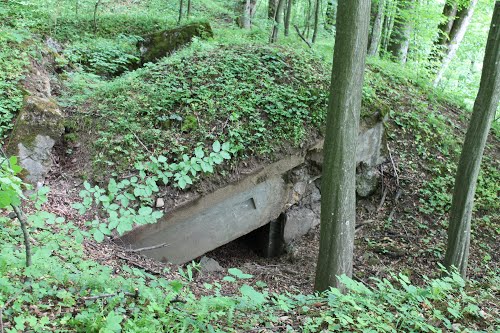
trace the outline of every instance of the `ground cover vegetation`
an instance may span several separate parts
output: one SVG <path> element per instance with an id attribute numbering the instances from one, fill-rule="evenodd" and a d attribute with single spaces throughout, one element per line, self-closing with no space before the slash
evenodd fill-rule
<path id="1" fill-rule="evenodd" d="M 65 157 L 85 159 L 76 175 L 85 179 L 70 216 L 63 217 L 51 207 L 49 188 L 43 188 L 26 197 L 16 160 L 1 156 L 0 208 L 6 209 L 0 220 L 0 327 L 2 332 L 33 331 L 139 332 L 342 331 L 493 331 L 498 324 L 498 246 L 494 243 L 499 234 L 498 171 L 498 121 L 494 122 L 478 182 L 473 225 L 474 256 L 472 280 L 465 282 L 457 273 L 440 278 L 438 270 L 413 285 L 409 273 L 391 272 L 382 278 L 363 277 L 364 283 L 342 277 L 347 293 L 333 289 L 321 294 L 278 292 L 249 274 L 230 268 L 226 277 L 196 287 L 197 264 L 178 269 L 163 268 L 155 274 L 126 263 L 118 269 L 89 256 L 87 247 L 129 230 L 136 224 L 154 223 L 162 214 L 153 210 L 153 195 L 167 186 L 177 190 L 191 189 L 200 181 L 218 175 L 229 174 L 234 166 L 254 155 L 269 161 L 323 133 L 335 27 L 328 17 L 329 1 L 295 1 L 291 25 L 302 35 L 278 31 L 277 46 L 268 46 L 269 31 L 273 28 L 266 1 L 258 2 L 249 30 L 238 29 L 235 25 L 240 14 L 233 5 L 218 1 L 194 1 L 189 13 L 180 13 L 178 1 L 79 1 L 12 1 L 0 3 L 0 138 L 6 139 L 26 93 L 20 84 L 30 65 L 50 54 L 64 87 L 57 99 L 68 114 Z M 402 14 L 412 24 L 406 65 L 390 62 L 389 31 L 383 30 L 379 57 L 369 59 L 363 90 L 363 115 L 377 111 L 388 116 L 388 141 L 401 148 L 398 163 L 399 174 L 424 172 L 422 186 L 416 189 L 416 211 L 407 210 L 403 215 L 428 234 L 419 244 L 437 262 L 444 256 L 444 242 L 436 243 L 446 230 L 455 170 L 468 113 L 477 89 L 492 1 L 481 1 L 455 58 L 436 89 L 432 86 L 426 64 L 432 48 L 443 3 L 416 1 L 413 8 Z M 215 29 L 214 41 L 195 40 L 187 49 L 132 72 L 141 57 L 135 45 L 145 34 L 194 20 L 208 20 Z M 92 142 L 84 156 L 72 155 L 78 141 Z M 315 4 L 324 14 L 324 24 L 315 24 Z M 25 212 L 7 215 L 9 207 L 18 206 L 22 201 Z M 397 11 L 397 1 L 386 1 L 387 13 Z M 31 265 L 26 265 L 27 244 L 31 244 Z M 382 223 L 388 228 L 395 222 L 391 216 Z M 233 295 L 225 292 L 227 285 L 232 285 Z"/>

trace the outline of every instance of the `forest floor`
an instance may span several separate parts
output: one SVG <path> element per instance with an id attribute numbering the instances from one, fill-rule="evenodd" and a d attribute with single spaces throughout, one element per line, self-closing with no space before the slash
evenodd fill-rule
<path id="1" fill-rule="evenodd" d="M 358 200 L 356 235 L 354 259 L 354 279 L 370 284 L 371 278 L 390 279 L 392 274 L 405 274 L 414 284 L 423 284 L 427 278 L 437 278 L 440 274 L 440 264 L 445 256 L 447 215 L 437 211 L 421 212 L 424 205 L 422 190 L 432 177 L 428 159 L 417 153 L 419 144 L 415 137 L 420 129 L 399 122 L 397 117 L 388 120 L 387 128 L 390 133 L 387 145 L 389 153 L 386 160 L 379 168 L 381 179 L 377 192 L 369 198 Z M 210 258 L 215 259 L 225 270 L 217 272 L 195 271 L 191 285 L 195 293 L 202 294 L 208 293 L 204 285 L 218 283 L 222 285 L 222 292 L 229 295 L 237 292 L 240 283 L 263 281 L 271 292 L 312 293 L 319 245 L 319 226 L 293 244 L 284 255 L 273 258 L 263 258 L 256 253 L 240 238 L 206 254 Z M 480 281 L 489 274 L 497 274 L 499 269 L 500 244 L 498 240 L 498 213 L 493 212 L 494 220 L 485 225 L 480 217 L 481 212 L 476 212 L 469 262 L 469 278 Z M 114 268 L 115 274 L 122 274 L 121 266 L 125 264 L 141 268 L 152 274 L 174 279 L 179 277 L 178 266 L 159 262 L 129 251 L 109 240 L 99 244 L 91 240 L 85 240 L 84 247 L 89 258 Z M 78 168 L 71 165 L 72 161 L 60 153 L 50 176 L 51 195 L 45 209 L 74 221 L 80 221 L 82 229 L 84 218 L 71 208 L 71 203 L 78 201 L 78 193 L 83 181 L 74 174 Z M 454 134 L 458 138 L 464 136 L 465 120 L 458 117 L 458 110 L 453 106 L 440 107 L 441 116 L 452 120 Z M 229 283 L 224 280 L 228 269 L 235 267 L 253 276 L 250 280 Z M 498 149 L 500 145 L 496 136 L 491 135 L 486 154 L 493 157 L 493 166 L 498 169 Z M 410 103 L 402 103 L 399 112 L 411 113 Z M 442 158 L 433 147 L 427 147 L 434 158 Z M 490 304 L 495 314 L 500 315 L 498 304 Z"/>

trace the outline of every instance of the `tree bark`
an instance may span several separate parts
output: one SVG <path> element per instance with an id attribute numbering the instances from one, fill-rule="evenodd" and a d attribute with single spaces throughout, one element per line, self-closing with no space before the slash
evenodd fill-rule
<path id="1" fill-rule="evenodd" d="M 303 36 L 304 34 L 306 38 L 309 38 L 310 25 L 311 15 L 311 10 L 312 4 L 311 0 L 308 0 L 307 10 L 305 13 L 305 17 L 304 28 L 302 34 Z"/>
<path id="2" fill-rule="evenodd" d="M 453 266 L 457 268 L 462 277 L 466 278 L 467 264 L 469 252 L 472 209 L 475 190 L 482 157 L 488 134 L 500 100 L 500 2 L 496 1 L 487 43 L 479 91 L 474 104 L 473 111 L 461 154 L 456 177 L 449 222 L 447 249 L 444 262 L 445 267 L 449 269 Z"/>
<path id="3" fill-rule="evenodd" d="M 385 4 L 385 0 L 378 0 L 378 4 L 372 1 L 372 6 L 375 5 L 377 6 L 376 13 L 374 19 L 369 46 L 368 53 L 369 56 L 373 56 L 377 55 L 381 37 L 382 33 L 382 23 L 384 18 Z"/>
<path id="4" fill-rule="evenodd" d="M 278 5 L 278 0 L 269 0 L 268 5 L 268 19 L 273 21 L 275 20 L 276 12 Z"/>
<path id="5" fill-rule="evenodd" d="M 240 28 L 250 29 L 252 25 L 252 20 L 255 13 L 256 5 L 256 0 L 238 0 L 237 5 L 237 10 L 239 14 L 237 21 Z"/>
<path id="6" fill-rule="evenodd" d="M 366 0 L 340 0 L 338 6 L 337 28 L 334 52 L 334 59 L 332 71 L 332 82 L 330 90 L 324 149 L 324 164 L 322 174 L 322 187 L 320 247 L 316 274 L 315 289 L 319 291 L 325 290 L 332 286 L 343 289 L 336 276 L 344 275 L 352 276 L 355 222 L 355 189 L 356 145 L 358 133 L 364 72 L 368 38 L 370 7 L 370 2 Z"/>
<path id="7" fill-rule="evenodd" d="M 273 27 L 272 32 L 270 39 L 270 44 L 277 42 L 278 39 L 279 27 L 281 25 L 283 14 L 283 9 L 285 0 L 278 0 L 278 5 L 276 9 L 276 13 Z"/>
<path id="8" fill-rule="evenodd" d="M 319 25 L 320 10 L 321 0 L 316 0 L 315 3 L 314 25 L 313 30 L 312 43 L 314 44 L 317 38 L 318 31 Z"/>
<path id="9" fill-rule="evenodd" d="M 191 0 L 188 0 L 187 7 L 187 11 L 186 16 L 189 20 L 191 13 L 192 5 Z"/>
<path id="10" fill-rule="evenodd" d="M 291 16 L 292 12 L 293 2 L 295 0 L 288 0 L 287 3 L 285 18 L 284 23 L 284 35 L 287 36 L 289 35 L 290 27 Z"/>
<path id="11" fill-rule="evenodd" d="M 334 26 L 335 26 L 337 7 L 337 0 L 328 0 L 326 9 L 325 20 L 325 28 L 326 30 L 331 32 Z"/>
<path id="12" fill-rule="evenodd" d="M 179 7 L 179 13 L 178 20 L 177 24 L 180 24 L 182 19 L 183 11 L 183 0 L 180 0 Z"/>
<path id="13" fill-rule="evenodd" d="M 478 0 L 471 0 L 468 6 L 461 8 L 456 11 L 456 16 L 452 21 L 447 23 L 444 28 L 447 30 L 449 29 L 449 33 L 447 35 L 445 30 L 440 31 L 442 36 L 436 41 L 441 44 L 435 45 L 435 53 L 437 53 L 432 60 L 435 63 L 442 63 L 436 74 L 436 77 L 433 82 L 435 87 L 440 82 L 444 73 L 450 64 L 458 49 L 460 44 L 464 37 L 468 26 L 472 18 L 473 12 Z"/>
<path id="14" fill-rule="evenodd" d="M 387 51 L 389 43 L 390 37 L 394 24 L 394 18 L 396 11 L 396 7 L 395 0 L 386 0 L 386 12 L 384 18 L 382 37 L 381 44 L 381 49 L 385 52 Z"/>
<path id="15" fill-rule="evenodd" d="M 406 63 L 410 40 L 412 28 L 411 23 L 408 18 L 408 15 L 413 5 L 414 0 L 399 0 L 397 7 L 397 14 L 394 23 L 393 31 L 392 31 L 388 46 L 388 50 L 391 54 L 394 61 L 401 63 Z"/>
<path id="16" fill-rule="evenodd" d="M 101 0 L 97 0 L 95 3 L 93 15 L 93 29 L 95 35 L 97 31 L 97 14 L 98 8 L 101 2 Z"/>
<path id="17" fill-rule="evenodd" d="M 32 265 L 31 244 L 29 232 L 28 227 L 28 222 L 23 212 L 19 207 L 12 205 L 12 207 L 20 223 L 23 234 L 24 241 L 25 247 L 25 253 L 26 267 L 30 267 Z"/>

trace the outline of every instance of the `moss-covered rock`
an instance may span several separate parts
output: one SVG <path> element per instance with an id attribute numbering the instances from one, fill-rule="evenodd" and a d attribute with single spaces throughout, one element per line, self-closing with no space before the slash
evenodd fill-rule
<path id="1" fill-rule="evenodd" d="M 139 46 L 141 53 L 141 63 L 154 62 L 161 58 L 170 54 L 180 48 L 191 42 L 194 37 L 206 38 L 213 37 L 213 33 L 210 24 L 206 22 L 202 23 L 195 23 L 155 33 L 144 37 L 143 41 L 139 42 Z"/>
<path id="2" fill-rule="evenodd" d="M 7 148 L 9 154 L 19 156 L 20 165 L 27 171 L 26 180 L 34 185 L 38 185 L 42 184 L 52 162 L 51 155 L 51 151 L 54 145 L 61 137 L 64 131 L 63 116 L 57 104 L 52 99 L 36 96 L 25 96 L 23 108 L 20 111 Z"/>

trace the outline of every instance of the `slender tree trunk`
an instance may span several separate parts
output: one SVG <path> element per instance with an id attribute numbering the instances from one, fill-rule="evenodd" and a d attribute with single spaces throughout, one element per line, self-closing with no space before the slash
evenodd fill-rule
<path id="1" fill-rule="evenodd" d="M 305 36 L 308 40 L 309 36 L 310 27 L 311 11 L 312 5 L 311 0 L 308 0 L 307 10 L 305 14 L 305 18 L 304 29 L 302 35 L 306 35 Z"/>
<path id="2" fill-rule="evenodd" d="M 12 207 L 20 223 L 23 234 L 25 247 L 25 253 L 26 267 L 30 267 L 32 263 L 31 246 L 30 237 L 28 229 L 28 223 L 26 217 L 23 212 L 19 207 L 12 205 Z"/>
<path id="3" fill-rule="evenodd" d="M 337 30 L 334 51 L 334 59 L 332 71 L 332 82 L 330 90 L 324 149 L 324 164 L 322 174 L 322 187 L 320 247 L 316 273 L 315 290 L 322 291 L 332 287 L 344 288 L 335 276 L 345 275 L 352 276 L 355 222 L 355 199 L 356 142 L 358 134 L 363 80 L 369 28 L 370 1 L 364 0 L 341 0 L 338 5 Z"/>
<path id="4" fill-rule="evenodd" d="M 278 0 L 278 5 L 276 9 L 276 14 L 274 23 L 271 36 L 270 38 L 270 42 L 271 44 L 277 42 L 278 38 L 279 30 L 279 28 L 282 22 L 283 13 L 283 9 L 285 0 Z"/>
<path id="5" fill-rule="evenodd" d="M 390 37 L 394 24 L 394 18 L 396 10 L 395 1 L 396 0 L 387 0 L 386 7 L 386 13 L 384 17 L 383 30 L 382 34 L 381 49 L 385 52 L 387 51 L 389 43 Z"/>
<path id="6" fill-rule="evenodd" d="M 285 36 L 287 36 L 289 35 L 290 27 L 291 16 L 292 12 L 293 2 L 295 0 L 288 0 L 287 3 L 285 18 L 284 23 L 284 32 Z"/>
<path id="7" fill-rule="evenodd" d="M 468 6 L 458 10 L 456 13 L 456 18 L 452 21 L 449 33 L 448 38 L 438 38 L 439 45 L 435 46 L 439 48 L 437 51 L 437 56 L 433 59 L 434 63 L 441 61 L 441 65 L 436 75 L 434 82 L 435 87 L 441 80 L 443 75 L 457 51 L 461 42 L 463 39 L 468 26 L 472 18 L 473 12 L 478 0 L 471 0 Z M 447 30 L 450 24 L 448 23 L 446 27 Z"/>
<path id="8" fill-rule="evenodd" d="M 192 5 L 191 0 L 188 0 L 187 6 L 187 10 L 186 17 L 189 19 L 191 15 L 191 13 Z"/>
<path id="9" fill-rule="evenodd" d="M 254 15 L 256 7 L 256 0 L 238 0 L 237 5 L 237 9 L 236 9 L 239 14 L 238 21 L 237 19 L 238 25 L 239 27 L 247 29 L 250 29 L 252 24 L 252 19 Z"/>
<path id="10" fill-rule="evenodd" d="M 312 43 L 315 43 L 317 37 L 319 25 L 320 10 L 321 0 L 316 0 L 315 6 L 314 21 L 313 34 L 312 39 Z"/>
<path id="11" fill-rule="evenodd" d="M 385 6 L 385 0 L 379 0 L 378 3 L 372 2 L 372 7 L 375 3 L 377 7 L 376 12 L 374 19 L 370 42 L 369 44 L 368 55 L 373 56 L 377 55 L 381 37 L 382 33 L 382 23 L 384 18 Z"/>
<path id="12" fill-rule="evenodd" d="M 391 54 L 394 61 L 401 63 L 406 63 L 412 27 L 409 18 L 409 13 L 413 5 L 414 0 L 398 0 L 397 14 L 394 22 L 394 26 L 388 46 L 388 50 Z"/>
<path id="13" fill-rule="evenodd" d="M 101 2 L 101 0 L 97 0 L 95 3 L 93 15 L 93 25 L 94 35 L 97 31 L 97 14 L 98 8 Z"/>
<path id="14" fill-rule="evenodd" d="M 337 7 L 337 0 L 328 0 L 326 9 L 325 20 L 325 28 L 326 30 L 331 32 L 334 26 L 335 26 Z"/>
<path id="15" fill-rule="evenodd" d="M 500 1 L 496 1 L 487 43 L 479 91 L 475 101 L 472 115 L 460 158 L 456 177 L 451 209 L 448 233 L 448 244 L 444 264 L 446 268 L 456 267 L 462 276 L 466 278 L 467 264 L 469 252 L 472 209 L 475 190 L 482 157 L 488 134 L 500 100 Z"/>
<path id="16" fill-rule="evenodd" d="M 276 12 L 278 5 L 278 0 L 269 0 L 268 5 L 268 19 L 273 21 L 275 20 Z"/>
<path id="17" fill-rule="evenodd" d="M 182 19 L 183 11 L 183 0 L 180 0 L 179 7 L 179 13 L 178 20 L 177 24 L 180 24 Z"/>

